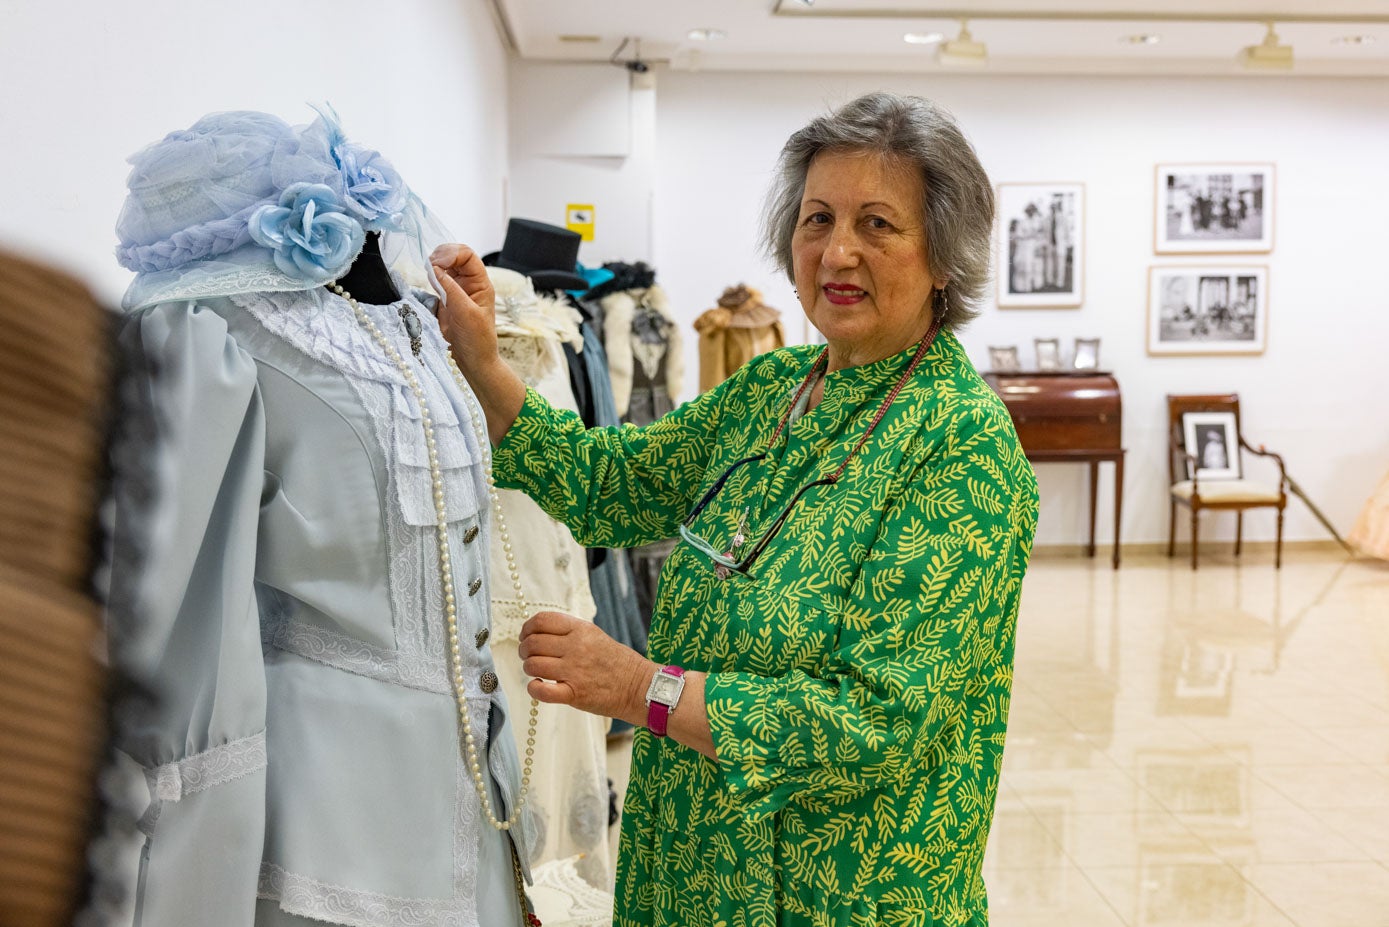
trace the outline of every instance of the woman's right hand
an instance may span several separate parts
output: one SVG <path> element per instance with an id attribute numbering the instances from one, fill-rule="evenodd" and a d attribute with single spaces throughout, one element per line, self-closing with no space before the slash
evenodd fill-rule
<path id="1" fill-rule="evenodd" d="M 439 326 L 462 372 L 470 381 L 500 363 L 494 313 L 495 292 L 482 260 L 472 248 L 462 244 L 446 244 L 435 249 L 430 260 L 442 291 L 443 304 L 438 313 Z"/>
<path id="2" fill-rule="evenodd" d="M 526 386 L 504 363 L 499 354 L 494 312 L 495 292 L 482 260 L 472 248 L 461 244 L 448 244 L 435 249 L 430 258 L 444 301 L 437 314 L 440 329 L 458 366 L 479 401 L 485 416 L 489 436 L 494 446 L 499 444 L 521 410 L 526 398 Z"/>

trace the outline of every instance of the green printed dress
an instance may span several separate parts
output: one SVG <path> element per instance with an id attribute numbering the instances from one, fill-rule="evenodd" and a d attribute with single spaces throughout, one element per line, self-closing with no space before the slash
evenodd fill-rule
<path id="1" fill-rule="evenodd" d="M 691 927 L 772 927 L 776 925 L 987 925 L 987 899 L 980 869 L 996 795 L 1011 688 L 1015 621 L 1037 517 L 1036 483 L 1003 404 L 977 375 L 954 336 L 944 331 L 838 483 L 808 491 L 747 576 L 718 579 L 707 556 L 682 541 L 664 566 L 649 645 L 650 659 L 708 673 L 706 703 L 719 761 L 638 730 L 622 827 L 615 924 Z M 586 546 L 637 546 L 671 536 L 704 492 L 733 462 L 762 451 L 821 348 L 801 345 L 757 357 L 723 384 L 648 426 L 585 431 L 577 415 L 553 409 L 533 392 L 494 456 L 498 484 L 527 491 Z M 827 375 L 822 402 L 788 426 L 764 460 L 739 468 L 691 527 L 719 550 L 726 550 L 746 509 L 749 547 L 804 484 L 833 471 L 858 442 L 915 349 Z"/>

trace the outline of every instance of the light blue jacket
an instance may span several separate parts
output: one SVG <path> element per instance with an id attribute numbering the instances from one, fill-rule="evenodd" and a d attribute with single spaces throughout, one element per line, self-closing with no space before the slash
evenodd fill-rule
<path id="1" fill-rule="evenodd" d="M 290 923 L 301 917 L 353 925 L 485 925 L 520 922 L 507 838 L 486 824 L 462 748 L 458 713 L 445 660 L 447 644 L 432 489 L 419 406 L 398 369 L 337 296 L 314 290 L 165 303 L 126 316 L 121 344 L 150 362 L 149 394 L 158 412 L 158 498 L 149 537 L 129 537 L 118 512 L 115 542 L 145 545 L 144 613 L 137 627 L 111 627 L 112 647 L 157 697 L 119 746 L 145 768 L 152 793 L 136 923 L 172 927 Z M 425 307 L 411 299 L 425 330 L 418 362 L 396 307 L 364 307 L 421 380 L 433 419 L 444 484 L 471 727 L 489 745 L 485 759 L 498 815 L 509 811 L 519 787 L 518 764 L 503 691 L 484 692 L 484 675 L 494 668 L 483 633 L 489 628 L 488 510 L 483 449 L 474 433 L 467 401 L 448 370 L 446 348 Z M 524 825 L 514 832 L 524 861 L 537 835 Z"/>

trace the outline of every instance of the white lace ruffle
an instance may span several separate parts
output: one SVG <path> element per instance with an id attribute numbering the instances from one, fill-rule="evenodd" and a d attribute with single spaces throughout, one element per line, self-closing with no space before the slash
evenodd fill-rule
<path id="1" fill-rule="evenodd" d="M 347 301 L 322 289 L 296 293 L 247 293 L 228 297 L 235 305 L 246 310 L 269 331 L 308 356 L 344 373 L 369 412 L 387 463 L 406 525 L 433 526 L 436 520 L 432 482 L 420 407 L 397 367 L 358 321 Z M 463 432 L 459 411 L 463 403 L 451 378 L 443 379 L 436 374 L 417 377 L 429 407 L 435 431 L 436 449 L 444 483 L 446 510 L 449 521 L 457 521 L 478 512 L 478 501 L 470 468 L 477 461 Z M 412 296 L 391 306 L 360 305 L 406 361 L 411 361 L 410 340 L 396 306 L 408 303 L 423 323 L 423 339 L 432 343 L 429 354 L 448 353 L 427 309 Z"/>

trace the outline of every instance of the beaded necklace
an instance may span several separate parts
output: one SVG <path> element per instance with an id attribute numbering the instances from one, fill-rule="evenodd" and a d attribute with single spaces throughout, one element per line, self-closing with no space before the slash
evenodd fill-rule
<path id="1" fill-rule="evenodd" d="M 438 459 L 431 414 L 421 386 L 414 372 L 357 301 L 335 281 L 328 288 L 348 302 L 358 320 L 398 368 L 419 405 L 426 442 L 436 516 L 436 537 L 444 596 L 453 683 L 458 711 L 463 730 L 466 757 L 475 787 L 488 823 L 498 831 L 509 831 L 517 822 L 529 796 L 534 758 L 539 702 L 531 700 L 520 792 L 510 816 L 502 821 L 496 817 L 483 775 L 466 696 L 455 598 L 452 575 L 443 479 Z M 476 399 L 450 354 L 448 361 L 453 377 L 469 404 L 473 428 L 485 457 L 485 473 L 489 496 L 514 589 L 523 612 L 529 611 L 491 467 L 490 446 L 481 423 L 486 419 Z M 420 323 L 413 310 L 405 303 L 399 311 L 411 341 L 412 353 L 419 359 L 421 343 Z"/>

